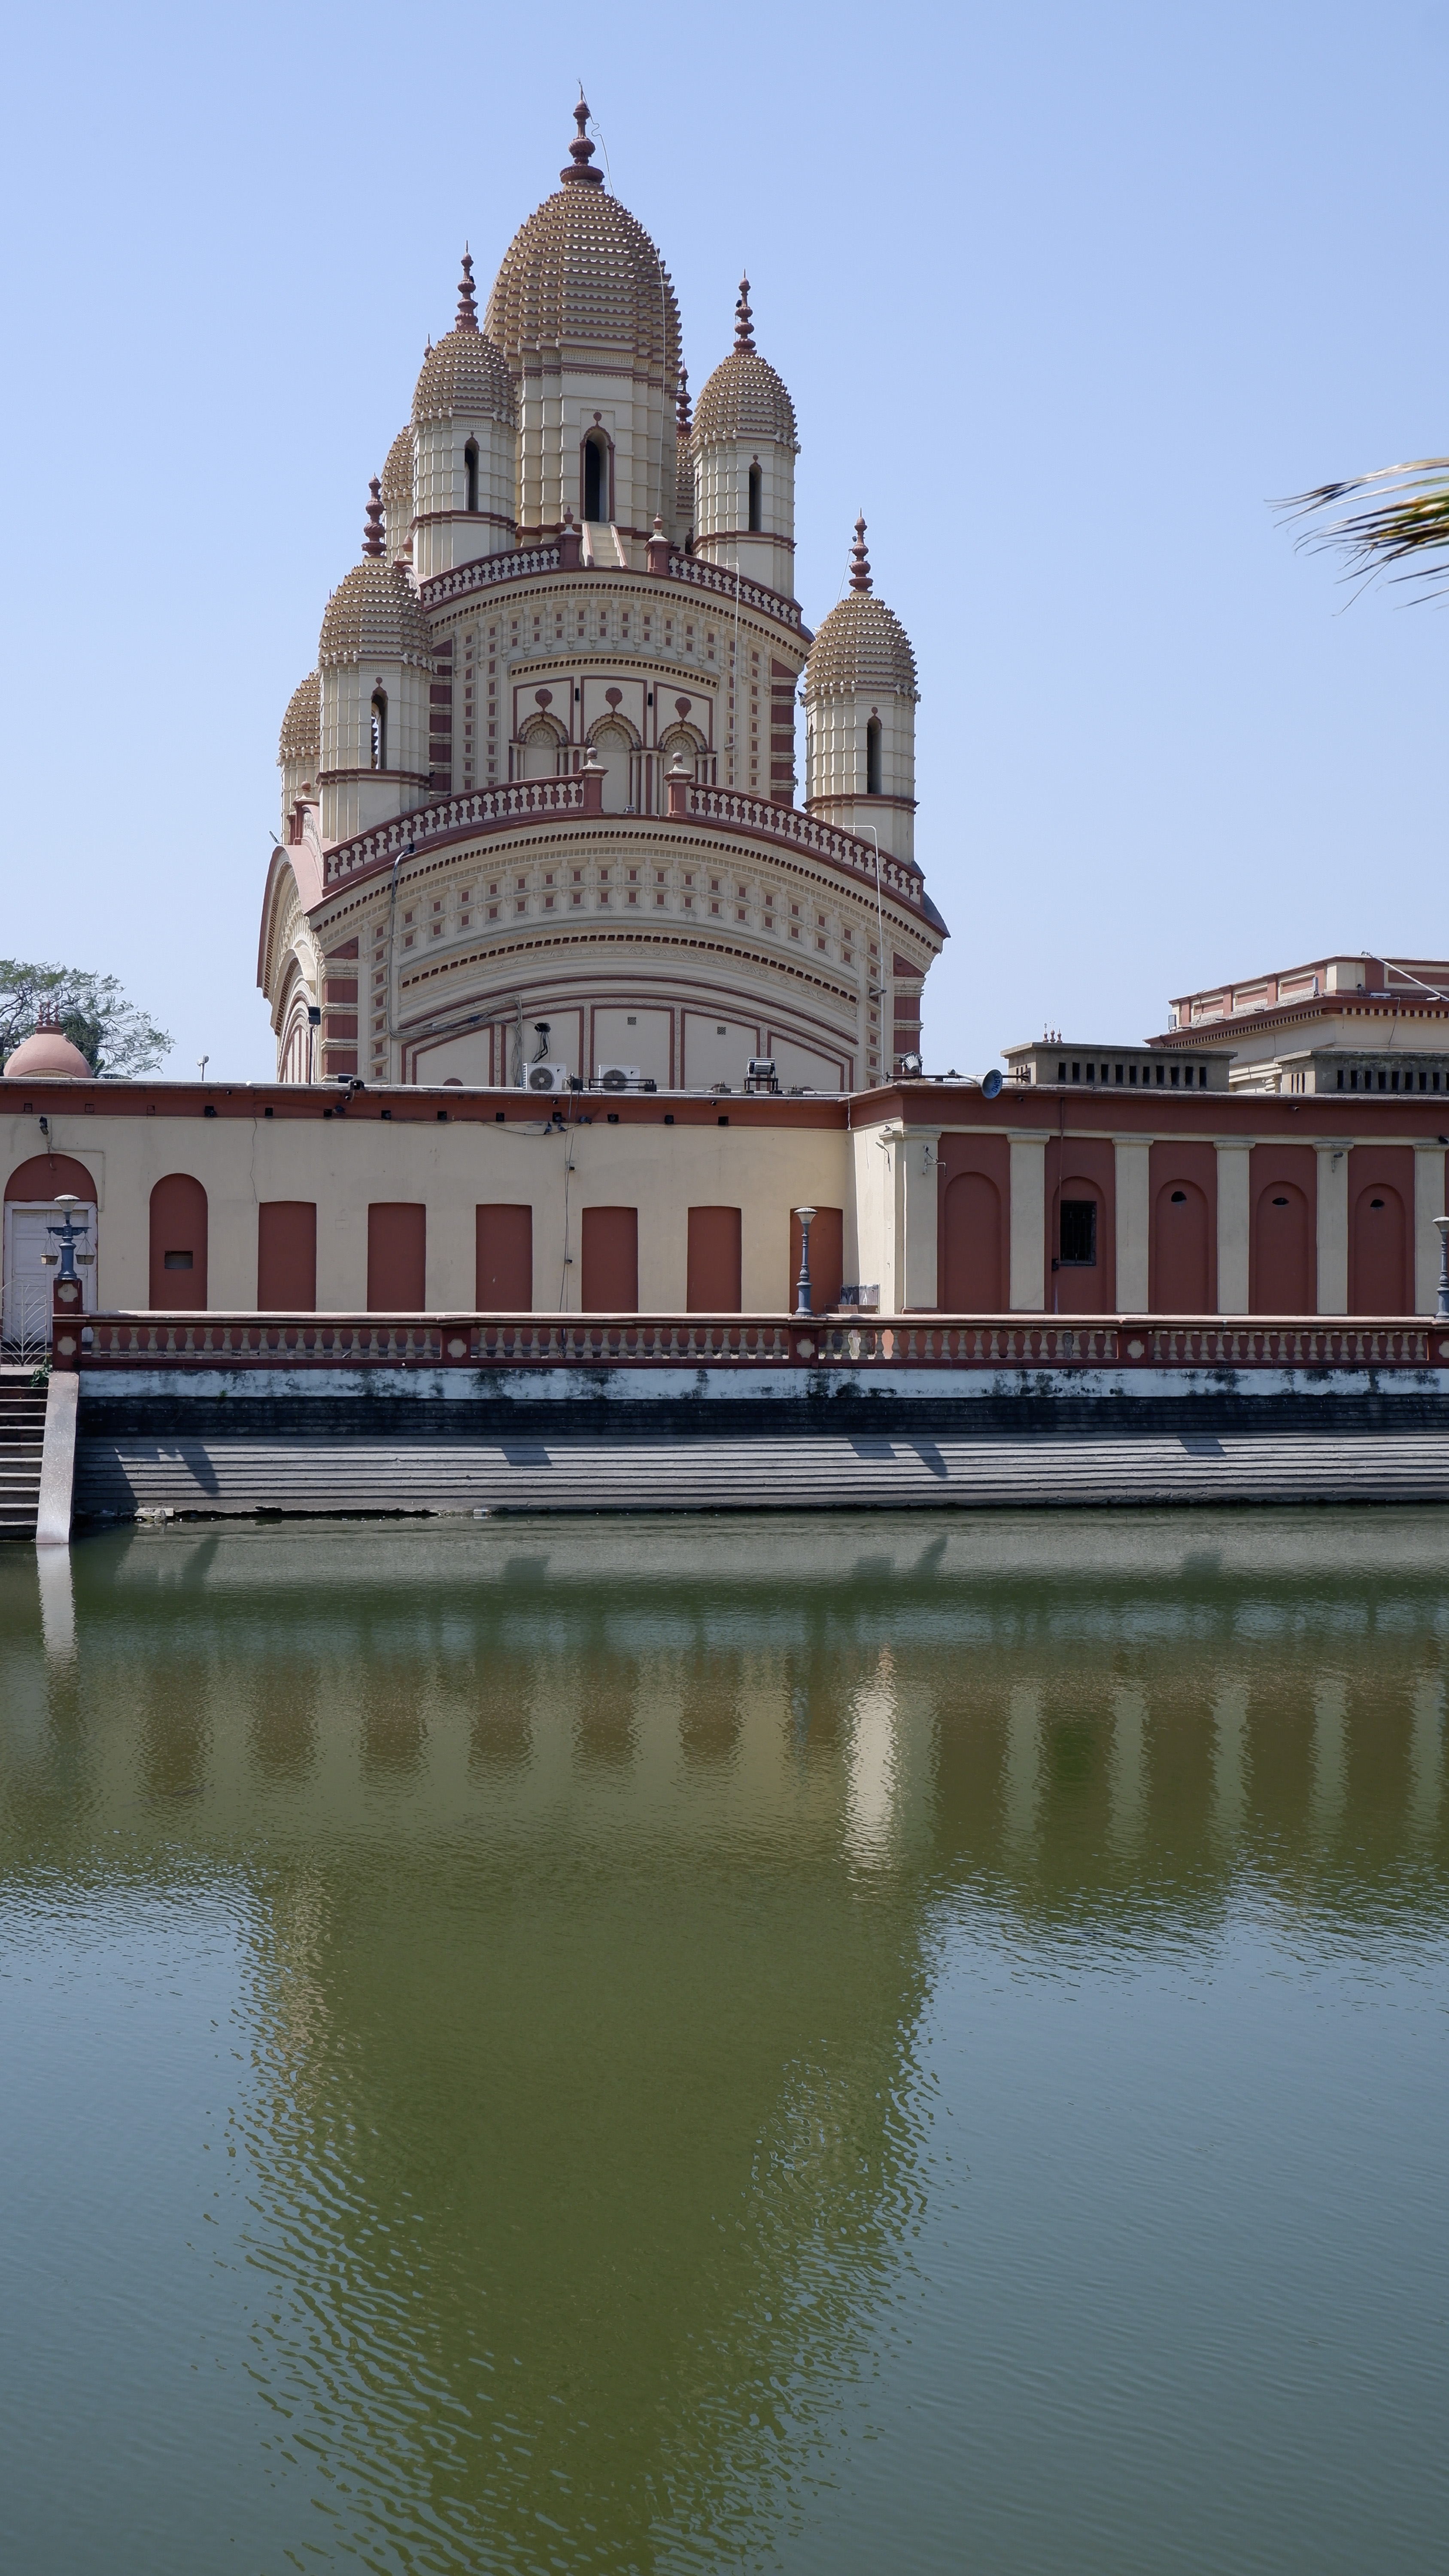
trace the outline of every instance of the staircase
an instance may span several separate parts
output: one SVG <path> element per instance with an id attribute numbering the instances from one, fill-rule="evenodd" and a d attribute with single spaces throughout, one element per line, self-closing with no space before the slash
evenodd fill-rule
<path id="1" fill-rule="evenodd" d="M 46 1389 L 31 1386 L 31 1369 L 0 1368 L 0 1539 L 34 1540 L 36 1533 L 46 1406 Z"/>

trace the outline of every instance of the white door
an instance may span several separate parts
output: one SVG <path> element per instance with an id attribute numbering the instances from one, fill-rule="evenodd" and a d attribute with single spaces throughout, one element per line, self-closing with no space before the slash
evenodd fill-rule
<path id="1" fill-rule="evenodd" d="M 55 1204 L 16 1202 L 5 1206 L 3 1312 L 4 1345 L 23 1356 L 30 1350 L 48 1347 L 51 1331 L 52 1285 L 56 1272 L 43 1264 L 42 1255 L 55 1247 L 47 1228 L 61 1220 Z M 96 1207 L 80 1202 L 71 1210 L 77 1223 L 89 1226 L 81 1249 L 94 1254 L 96 1239 Z M 94 1261 L 80 1266 L 83 1311 L 95 1312 L 97 1267 Z"/>

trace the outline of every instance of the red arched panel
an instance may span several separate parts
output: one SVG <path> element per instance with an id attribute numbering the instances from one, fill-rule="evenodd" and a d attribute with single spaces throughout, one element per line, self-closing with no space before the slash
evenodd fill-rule
<path id="1" fill-rule="evenodd" d="M 939 1303 L 947 1313 L 992 1314 L 1004 1311 L 1006 1303 L 1004 1226 L 1001 1190 L 994 1179 L 980 1170 L 965 1170 L 948 1180 L 942 1196 Z"/>
<path id="2" fill-rule="evenodd" d="M 1254 1148 L 1250 1158 L 1250 1307 L 1256 1315 L 1313 1315 L 1317 1310 L 1316 1190 L 1315 1156 L 1312 1147 L 1272 1145 Z"/>
<path id="3" fill-rule="evenodd" d="M 4 1190 L 5 1203 L 49 1201 L 68 1193 L 89 1204 L 96 1204 L 96 1182 L 84 1165 L 72 1158 L 59 1154 L 52 1156 L 43 1154 L 33 1157 L 22 1163 L 11 1173 Z"/>
<path id="4" fill-rule="evenodd" d="M 1151 1220 L 1149 1248 L 1149 1307 L 1152 1312 L 1210 1314 L 1216 1311 L 1217 1156 L 1213 1145 L 1190 1140 L 1165 1140 L 1152 1144 L 1149 1157 Z"/>
<path id="5" fill-rule="evenodd" d="M 838 1307 L 843 1281 L 843 1212 L 840 1208 L 818 1207 L 810 1229 L 811 1312 L 820 1315 Z M 792 1210 L 790 1222 L 790 1266 L 786 1311 L 795 1311 L 801 1256 L 801 1227 Z"/>
<path id="6" fill-rule="evenodd" d="M 475 1209 L 475 1304 L 479 1311 L 529 1313 L 533 1307 L 532 1206 L 521 1204 L 478 1204 Z"/>
<path id="7" fill-rule="evenodd" d="M 687 1269 L 686 1308 L 689 1313 L 736 1314 L 742 1310 L 742 1210 L 734 1206 L 690 1206 L 687 1217 Z"/>
<path id="8" fill-rule="evenodd" d="M 1009 1140 L 1004 1136 L 957 1134 L 946 1131 L 938 1142 L 938 1259 L 937 1304 L 942 1311 L 1005 1312 L 1009 1297 L 1009 1250 L 1011 1193 Z M 995 1266 L 990 1257 L 991 1207 L 979 1190 L 959 1191 L 958 1183 L 974 1181 L 987 1183 L 995 1193 Z"/>
<path id="9" fill-rule="evenodd" d="M 638 1312 L 638 1213 L 636 1207 L 597 1207 L 584 1210 L 581 1223 L 582 1297 L 584 1312 L 599 1314 L 621 1314 Z"/>
<path id="10" fill-rule="evenodd" d="M 386 1313 L 420 1313 L 426 1306 L 426 1206 L 419 1202 L 371 1203 L 368 1209 L 367 1296 L 368 1310 Z"/>
<path id="11" fill-rule="evenodd" d="M 1370 1145 L 1355 1146 L 1348 1156 L 1348 1304 L 1350 1313 L 1366 1315 L 1408 1315 L 1415 1309 L 1414 1215 L 1415 1197 L 1415 1155 L 1412 1147 Z"/>
<path id="12" fill-rule="evenodd" d="M 286 1312 L 313 1312 L 316 1307 L 316 1205 L 311 1202 L 261 1202 L 258 1211 L 258 1263 L 257 1304 L 259 1309 Z"/>
<path id="13" fill-rule="evenodd" d="M 201 1311 L 207 1307 L 208 1199 L 204 1185 L 192 1175 L 174 1173 L 159 1179 L 150 1192 L 149 1299 L 153 1311 Z"/>
<path id="14" fill-rule="evenodd" d="M 1048 1313 L 1103 1313 L 1115 1311 L 1115 1181 L 1113 1148 L 1109 1140 L 1067 1137 L 1048 1142 L 1047 1166 L 1052 1195 L 1047 1247 L 1046 1301 Z"/>

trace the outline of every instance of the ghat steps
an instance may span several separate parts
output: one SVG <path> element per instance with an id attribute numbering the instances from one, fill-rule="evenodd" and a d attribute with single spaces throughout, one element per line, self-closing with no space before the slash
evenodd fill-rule
<path id="1" fill-rule="evenodd" d="M 297 1441 L 203 1433 L 84 1435 L 78 1444 L 76 1518 L 93 1522 L 164 1513 L 216 1516 L 503 1512 L 571 1514 L 851 1509 L 1094 1507 L 1130 1505 L 1449 1502 L 1449 1427 L 1366 1432 L 1264 1428 L 1100 1433 L 1088 1440 L 1049 1432 L 966 1436 L 953 1431 L 793 1432 L 784 1436 L 556 1436 L 550 1431 L 446 1439 L 313 1436 Z"/>
<path id="2" fill-rule="evenodd" d="M 46 1408 L 45 1389 L 32 1386 L 32 1370 L 0 1369 L 0 1539 L 33 1539 L 36 1532 Z"/>

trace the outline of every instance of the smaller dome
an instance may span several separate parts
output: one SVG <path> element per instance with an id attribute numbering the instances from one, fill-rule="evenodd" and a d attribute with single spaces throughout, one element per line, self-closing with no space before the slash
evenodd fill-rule
<path id="1" fill-rule="evenodd" d="M 477 324 L 471 258 L 465 250 L 455 325 L 435 347 L 429 346 L 415 389 L 411 418 L 413 426 L 457 416 L 492 419 L 511 431 L 517 423 L 513 383 L 502 350 Z M 411 490 L 412 472 L 409 452 L 407 480 Z M 388 462 L 390 468 L 399 443 L 395 441 Z"/>
<path id="2" fill-rule="evenodd" d="M 903 626 L 882 600 L 874 596 L 864 542 L 865 524 L 863 517 L 857 520 L 850 592 L 826 616 L 817 631 L 802 677 L 806 700 L 839 694 L 894 695 L 917 703 L 919 694 L 913 651 Z"/>
<path id="3" fill-rule="evenodd" d="M 315 757 L 320 747 L 320 673 L 314 670 L 293 692 L 281 726 L 278 757 L 279 765 L 291 761 L 304 762 Z"/>
<path id="4" fill-rule="evenodd" d="M 389 448 L 380 479 L 381 494 L 388 540 L 395 553 L 405 541 L 410 531 L 413 512 L 414 465 L 413 434 L 410 425 L 400 430 Z"/>
<path id="5" fill-rule="evenodd" d="M 432 667 L 431 640 L 427 620 L 402 566 L 385 562 L 381 529 L 380 480 L 372 478 L 363 560 L 349 573 L 328 602 L 319 639 L 318 659 L 320 670 L 370 660 L 390 660 Z"/>
<path id="6" fill-rule="evenodd" d="M 43 1021 L 9 1056 L 4 1068 L 6 1078 L 93 1079 L 93 1069 L 79 1049 L 54 1024 Z"/>
<path id="7" fill-rule="evenodd" d="M 767 439 L 799 453 L 794 407 L 782 379 L 755 349 L 747 277 L 742 279 L 736 314 L 735 347 L 708 378 L 695 410 L 694 435 L 697 447 L 720 441 Z"/>

